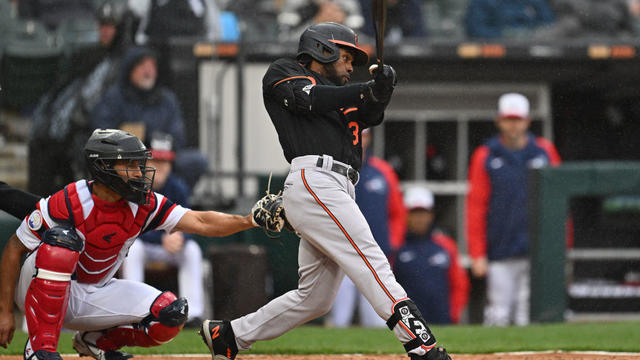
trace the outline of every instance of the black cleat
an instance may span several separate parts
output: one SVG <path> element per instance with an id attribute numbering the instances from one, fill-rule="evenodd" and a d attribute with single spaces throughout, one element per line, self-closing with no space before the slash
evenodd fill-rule
<path id="1" fill-rule="evenodd" d="M 212 360 L 232 360 L 236 357 L 238 350 L 233 331 L 229 320 L 205 320 L 202 324 L 201 329 L 199 332 L 212 355 Z"/>
<path id="2" fill-rule="evenodd" d="M 451 360 L 451 358 L 443 347 L 434 347 L 425 354 L 420 356 L 415 354 L 409 354 L 411 360 Z"/>

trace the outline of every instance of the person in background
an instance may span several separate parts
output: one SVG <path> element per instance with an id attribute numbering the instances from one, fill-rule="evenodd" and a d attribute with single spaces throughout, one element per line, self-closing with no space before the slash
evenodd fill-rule
<path id="1" fill-rule="evenodd" d="M 387 3 L 387 21 L 385 27 L 385 39 L 391 43 L 397 43 L 406 38 L 418 38 L 427 36 L 427 30 L 420 1 L 416 0 L 389 0 Z M 363 33 L 371 37 L 375 37 L 373 25 L 372 16 L 364 16 L 364 24 L 362 28 Z M 361 9 L 363 14 L 371 14 L 371 0 L 360 0 Z"/>
<path id="2" fill-rule="evenodd" d="M 404 245 L 398 250 L 394 264 L 393 271 L 398 281 L 407 291 L 408 296 L 412 298 L 427 321 L 436 324 L 445 324 L 458 323 L 469 299 L 470 283 L 466 270 L 460 265 L 456 241 L 437 228 L 434 222 L 435 218 L 434 199 L 433 193 L 428 188 L 415 186 L 406 190 L 404 198 L 405 205 L 409 211 L 407 225 L 407 233 Z"/>
<path id="3" fill-rule="evenodd" d="M 199 327 L 202 321 L 204 309 L 204 292 L 202 268 L 202 253 L 198 244 L 187 234 L 180 232 L 150 231 L 140 236 L 139 241 L 135 241 L 129 249 L 128 255 L 124 261 L 122 271 L 122 278 L 141 282 L 145 281 L 145 264 L 152 262 L 162 262 L 171 264 L 178 267 L 178 295 L 186 298 L 189 304 L 189 318 L 185 324 L 187 328 Z M 175 157 L 175 153 L 172 148 L 172 138 L 170 134 L 154 133 L 149 144 L 152 158 L 148 160 L 148 165 L 156 169 L 152 190 L 165 196 L 183 207 L 188 207 L 190 192 L 188 186 L 179 178 L 172 173 L 172 167 Z"/>
<path id="4" fill-rule="evenodd" d="M 546 0 L 471 0 L 467 9 L 465 20 L 466 33 L 470 38 L 487 39 L 497 39 L 505 37 L 522 37 L 529 36 L 535 31 L 551 24 L 554 20 L 554 15 L 550 6 Z"/>
<path id="5" fill-rule="evenodd" d="M 369 224 L 372 233 L 376 241 L 389 260 L 404 241 L 407 214 L 403 203 L 401 191 L 397 175 L 391 166 L 384 160 L 371 155 L 371 130 L 368 128 L 362 131 L 361 138 L 363 150 L 363 162 L 360 172 L 360 179 L 355 188 L 357 204 Z M 362 295 L 349 277 L 345 277 L 340 287 L 330 314 L 331 325 L 337 327 L 346 327 L 351 325 L 356 305 L 358 309 L 358 317 L 361 327 L 384 327 L 385 323 L 375 311 L 366 298 Z"/>
<path id="6" fill-rule="evenodd" d="M 523 94 L 507 93 L 499 97 L 497 117 L 495 123 L 500 132 L 473 152 L 468 171 L 469 191 L 466 198 L 466 229 L 472 274 L 477 277 L 487 277 L 487 304 L 484 315 L 484 325 L 506 326 L 512 324 L 523 326 L 529 323 L 530 266 L 528 248 L 527 193 L 527 177 L 530 169 L 559 165 L 561 160 L 553 144 L 544 138 L 537 137 L 528 131 L 531 122 L 529 101 Z"/>
<path id="7" fill-rule="evenodd" d="M 79 18 L 91 19 L 94 15 L 95 9 L 92 1 L 82 0 L 17 0 L 18 10 L 18 17 L 25 19 L 31 19 L 40 21 L 50 30 L 56 30 L 61 23 Z"/>
<path id="8" fill-rule="evenodd" d="M 129 3 L 132 10 L 140 20 L 135 38 L 138 45 L 156 45 L 165 44 L 170 37 L 192 37 L 215 41 L 219 38 L 221 33 L 219 20 L 220 10 L 215 0 L 130 0 Z"/>
<path id="9" fill-rule="evenodd" d="M 125 0 L 105 0 L 93 15 L 98 23 L 98 44 L 90 51 L 84 51 L 81 56 L 76 56 L 69 61 L 71 70 L 60 74 L 54 87 L 48 91 L 38 102 L 31 116 L 32 124 L 28 142 L 29 147 L 28 156 L 28 191 L 41 196 L 52 194 L 67 183 L 87 176 L 82 149 L 91 132 L 90 125 L 90 115 L 96 105 L 110 86 L 117 81 L 120 70 L 121 60 L 125 50 L 132 42 L 132 18 Z"/>
<path id="10" fill-rule="evenodd" d="M 137 136 L 144 141 L 148 141 L 152 133 L 156 131 L 173 135 L 175 153 L 175 174 L 183 179 L 192 191 L 201 174 L 205 172 L 208 165 L 204 156 L 196 149 L 185 148 L 185 128 L 180 105 L 174 92 L 168 88 L 157 83 L 158 74 L 157 55 L 153 50 L 147 47 L 135 46 L 127 51 L 122 62 L 121 71 L 119 81 L 110 87 L 92 112 L 91 121 L 91 128 L 119 128 L 130 132 Z"/>
<path id="11" fill-rule="evenodd" d="M 293 40 L 297 40 L 305 29 L 311 25 L 326 22 L 334 22 L 342 24 L 354 29 L 359 29 L 364 23 L 364 18 L 361 11 L 359 0 L 285 0 L 278 18 L 278 22 L 281 30 L 280 36 L 282 41 Z"/>

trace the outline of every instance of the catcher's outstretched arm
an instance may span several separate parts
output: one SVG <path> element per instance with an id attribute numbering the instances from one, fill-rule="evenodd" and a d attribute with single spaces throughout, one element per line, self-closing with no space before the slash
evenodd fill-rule
<path id="1" fill-rule="evenodd" d="M 187 233 L 198 234 L 203 236 L 218 237 L 226 236 L 255 227 L 252 221 L 251 215 L 242 216 L 212 211 L 200 211 L 188 210 L 172 231 L 181 231 Z"/>

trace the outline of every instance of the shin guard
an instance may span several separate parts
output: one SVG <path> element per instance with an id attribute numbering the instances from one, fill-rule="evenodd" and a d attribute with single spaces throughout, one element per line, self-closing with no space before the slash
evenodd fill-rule
<path id="1" fill-rule="evenodd" d="M 35 265 L 37 269 L 36 276 L 31 282 L 26 294 L 25 303 L 25 312 L 29 334 L 29 338 L 33 351 L 43 350 L 55 352 L 57 348 L 59 335 L 64 319 L 69 299 L 69 289 L 72 275 L 77 265 L 81 243 L 73 242 L 65 243 L 65 239 L 55 239 L 59 234 L 54 234 L 60 229 L 52 228 L 45 233 L 45 238 L 37 251 Z M 64 230 L 68 232 L 73 231 L 73 236 L 68 233 L 63 235 L 78 238 L 73 230 Z"/>
<path id="2" fill-rule="evenodd" d="M 121 326 L 104 331 L 95 341 L 96 346 L 100 349 L 106 351 L 119 349 L 125 346 L 133 346 L 148 347 L 157 346 L 168 342 L 174 338 L 182 329 L 187 319 L 188 313 L 188 306 L 185 298 L 177 298 L 172 292 L 165 292 L 158 296 L 151 306 L 149 315 L 139 323 L 126 326 Z"/>
<path id="3" fill-rule="evenodd" d="M 393 313 L 387 321 L 387 326 L 395 333 L 398 338 L 408 340 L 402 342 L 407 353 L 412 353 L 418 355 L 423 355 L 436 345 L 436 340 L 417 307 L 413 301 L 409 299 L 404 299 L 393 305 Z"/>

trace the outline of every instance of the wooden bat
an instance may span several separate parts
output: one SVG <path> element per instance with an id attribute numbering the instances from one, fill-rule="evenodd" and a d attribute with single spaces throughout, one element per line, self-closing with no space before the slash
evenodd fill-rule
<path id="1" fill-rule="evenodd" d="M 387 0 L 371 0 L 372 4 L 372 12 L 374 32 L 375 36 L 376 48 L 376 61 L 379 69 L 381 69 L 384 62 L 384 40 L 386 19 L 387 7 Z"/>

